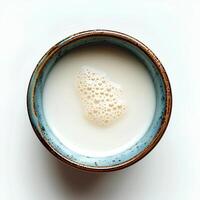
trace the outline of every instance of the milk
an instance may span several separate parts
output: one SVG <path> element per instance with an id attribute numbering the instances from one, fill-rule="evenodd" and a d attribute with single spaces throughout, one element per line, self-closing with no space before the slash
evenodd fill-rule
<path id="1" fill-rule="evenodd" d="M 120 152 L 128 148 L 133 145 L 144 135 L 151 123 L 155 110 L 156 101 L 155 96 L 155 92 L 152 80 L 146 68 L 129 52 L 117 47 L 111 45 L 107 46 L 95 45 L 97 46 L 82 47 L 72 51 L 66 55 L 59 61 L 56 64 L 49 75 L 44 88 L 43 99 L 43 104 L 45 116 L 49 126 L 53 132 L 64 145 L 74 151 L 87 156 L 109 156 Z M 83 109 L 76 87 L 76 77 L 82 66 L 88 66 L 106 73 L 111 80 L 119 84 L 123 87 L 123 94 L 127 104 L 126 113 L 118 120 L 109 126 L 99 126 L 93 123 L 86 118 Z"/>

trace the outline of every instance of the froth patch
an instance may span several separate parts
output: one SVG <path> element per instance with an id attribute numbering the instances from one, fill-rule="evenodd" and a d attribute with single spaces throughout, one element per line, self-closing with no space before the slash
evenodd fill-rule
<path id="1" fill-rule="evenodd" d="M 88 67 L 82 67 L 80 71 L 77 76 L 77 85 L 79 93 L 84 109 L 86 115 L 88 119 L 99 125 L 106 125 L 110 124 L 122 116 L 126 109 L 125 101 L 122 98 L 122 87 L 118 84 L 109 80 L 109 79 L 105 73 Z"/>

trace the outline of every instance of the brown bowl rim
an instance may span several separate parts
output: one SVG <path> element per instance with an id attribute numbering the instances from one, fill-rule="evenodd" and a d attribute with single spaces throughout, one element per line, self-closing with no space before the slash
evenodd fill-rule
<path id="1" fill-rule="evenodd" d="M 76 33 L 61 41 L 52 47 L 42 58 L 42 60 L 46 56 L 48 56 L 47 60 L 57 51 L 62 47 L 67 45 L 72 42 L 88 37 L 93 36 L 108 36 L 117 38 L 128 42 L 136 46 L 140 49 L 151 59 L 155 66 L 158 70 L 161 76 L 164 83 L 165 89 L 166 100 L 165 111 L 164 116 L 159 129 L 156 134 L 156 135 L 149 145 L 138 154 L 124 163 L 106 167 L 94 167 L 82 165 L 71 161 L 61 155 L 51 147 L 48 143 L 42 136 L 40 132 L 33 124 L 31 120 L 30 112 L 28 106 L 28 97 L 27 98 L 27 105 L 29 118 L 33 129 L 39 139 L 46 148 L 56 157 L 63 162 L 71 166 L 85 171 L 94 172 L 109 172 L 119 170 L 127 167 L 137 162 L 147 155 L 151 150 L 155 147 L 162 137 L 168 125 L 170 119 L 172 108 L 172 93 L 169 79 L 165 70 L 159 59 L 156 56 L 148 47 L 141 42 L 135 38 L 126 34 L 117 31 L 102 29 L 96 29 L 94 30 L 89 30 Z M 34 71 L 41 64 L 40 60 Z M 59 44 L 63 42 L 62 41 L 66 41 L 61 45 Z M 28 87 L 30 87 L 30 81 Z M 31 77 L 32 79 L 34 72 Z"/>

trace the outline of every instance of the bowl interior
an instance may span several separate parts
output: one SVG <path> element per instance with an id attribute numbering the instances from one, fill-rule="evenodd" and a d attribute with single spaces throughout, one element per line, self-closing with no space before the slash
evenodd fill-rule
<path id="1" fill-rule="evenodd" d="M 71 40 L 71 37 L 67 38 L 56 45 L 45 54 L 38 64 L 31 78 L 28 91 L 27 99 L 29 116 L 33 127 L 41 141 L 55 154 L 64 160 L 76 165 L 88 168 L 100 168 L 98 169 L 110 168 L 122 165 L 127 162 L 135 159 L 156 139 L 157 135 L 165 116 L 166 110 L 166 90 L 162 75 L 155 64 L 145 51 L 142 50 L 136 43 L 134 44 L 127 40 L 110 35 L 89 35 L 86 37 L 82 37 Z M 85 45 L 93 45 L 98 43 L 105 44 L 110 43 L 108 44 L 116 45 L 129 50 L 145 65 L 151 76 L 154 84 L 156 95 L 156 108 L 152 123 L 142 138 L 134 145 L 130 148 L 122 152 L 112 156 L 102 157 L 92 157 L 79 154 L 71 150 L 66 146 L 64 146 L 60 140 L 56 137 L 50 128 L 45 118 L 43 107 L 43 89 L 48 75 L 51 70 L 59 59 L 73 49 Z"/>

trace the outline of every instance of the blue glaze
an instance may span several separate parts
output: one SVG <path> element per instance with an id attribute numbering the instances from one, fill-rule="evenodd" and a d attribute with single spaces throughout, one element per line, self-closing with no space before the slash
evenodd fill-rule
<path id="1" fill-rule="evenodd" d="M 65 43 L 71 38 L 67 38 L 56 45 L 57 47 L 61 47 L 59 51 L 55 53 L 48 61 L 45 65 L 45 67 L 41 70 L 41 65 L 44 61 L 47 56 L 47 53 L 38 64 L 34 72 L 30 81 L 27 97 L 28 109 L 29 114 L 31 122 L 34 128 L 37 129 L 41 136 L 50 145 L 53 150 L 63 157 L 67 158 L 70 161 L 79 165 L 91 167 L 108 167 L 124 163 L 125 162 L 136 156 L 146 148 L 156 136 L 157 132 L 160 127 L 161 123 L 163 119 L 166 107 L 166 93 L 164 83 L 161 76 L 151 59 L 139 48 L 123 40 L 116 38 L 108 36 L 92 36 L 92 37 L 81 39 L 77 41 L 71 43 L 66 46 L 65 47 Z M 120 46 L 129 50 L 135 55 L 144 63 L 148 70 L 152 78 L 154 85 L 156 93 L 156 110 L 151 124 L 144 136 L 133 146 L 125 151 L 118 154 L 112 156 L 102 157 L 91 157 L 79 154 L 71 150 L 67 147 L 63 145 L 61 141 L 56 137 L 50 128 L 45 117 L 43 110 L 43 89 L 48 75 L 51 70 L 55 65 L 56 61 L 66 54 L 71 50 L 82 45 L 96 44 L 98 43 L 110 43 L 115 45 Z"/>

